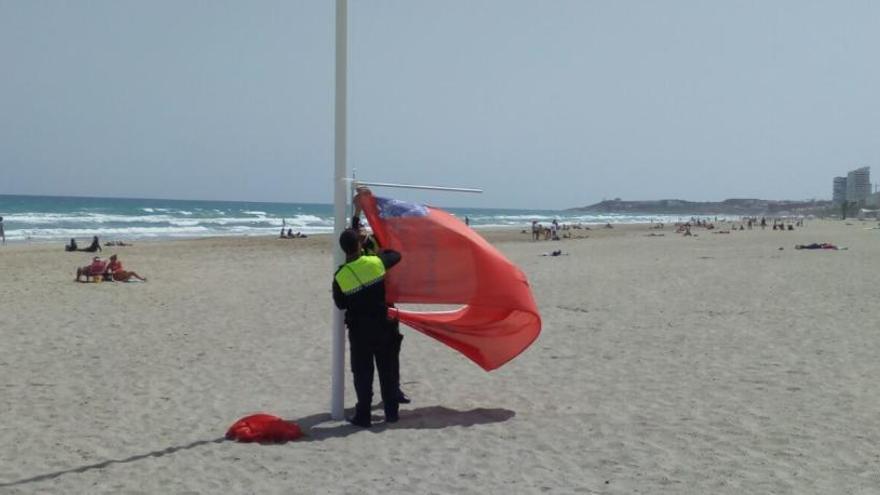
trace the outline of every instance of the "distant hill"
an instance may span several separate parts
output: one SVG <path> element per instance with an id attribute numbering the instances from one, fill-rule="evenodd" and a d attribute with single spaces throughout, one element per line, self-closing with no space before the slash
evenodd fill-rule
<path id="1" fill-rule="evenodd" d="M 643 201 L 626 201 L 619 199 L 601 201 L 592 205 L 570 209 L 565 211 L 592 213 L 631 213 L 664 214 L 686 214 L 690 215 L 703 214 L 750 215 L 795 215 L 822 214 L 828 212 L 832 205 L 831 201 L 819 200 L 802 201 L 747 199 L 728 199 L 718 202 L 694 202 L 675 199 Z"/>

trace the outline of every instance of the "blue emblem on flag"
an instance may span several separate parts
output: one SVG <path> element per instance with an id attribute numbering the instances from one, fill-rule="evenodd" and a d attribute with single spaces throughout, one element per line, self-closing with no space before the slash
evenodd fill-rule
<path id="1" fill-rule="evenodd" d="M 389 218 L 410 217 L 419 217 L 428 215 L 428 209 L 423 205 L 387 198 L 375 197 L 379 217 L 385 219 Z"/>

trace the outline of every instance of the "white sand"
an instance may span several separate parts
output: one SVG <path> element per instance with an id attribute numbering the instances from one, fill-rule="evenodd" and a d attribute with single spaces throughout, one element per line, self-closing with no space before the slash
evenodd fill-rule
<path id="1" fill-rule="evenodd" d="M 73 270 L 89 256 L 62 252 L 60 246 L 9 246 L 0 250 L 0 493 L 880 493 L 880 231 L 861 230 L 864 225 L 814 224 L 798 232 L 754 231 L 720 235 L 645 237 L 646 228 L 592 232 L 590 239 L 537 243 L 513 241 L 523 234 L 493 234 L 500 248 L 527 272 L 544 318 L 544 332 L 531 349 L 501 369 L 489 374 L 437 342 L 407 330 L 402 356 L 402 385 L 414 400 L 396 425 L 383 427 L 379 408 L 374 428 L 368 432 L 327 419 L 330 379 L 330 240 L 233 239 L 146 243 L 116 249 L 126 266 L 150 278 L 146 284 L 73 284 Z M 237 418 L 260 410 L 300 421 L 310 434 L 307 440 L 269 447 L 217 441 Z M 794 244 L 816 241 L 846 245 L 849 251 L 794 251 Z M 553 258 L 537 255 L 560 247 L 571 255 Z M 353 406 L 354 394 L 347 371 L 346 405 Z"/>

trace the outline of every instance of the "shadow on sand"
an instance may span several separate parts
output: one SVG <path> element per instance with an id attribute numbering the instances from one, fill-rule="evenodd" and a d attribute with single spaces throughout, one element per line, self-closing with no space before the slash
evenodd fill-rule
<path id="1" fill-rule="evenodd" d="M 378 432 L 388 429 L 437 429 L 455 426 L 467 427 L 480 424 L 496 423 L 506 421 L 515 416 L 515 412 L 504 409 L 487 409 L 481 408 L 464 411 L 460 411 L 440 406 L 434 406 L 401 411 L 399 422 L 392 424 L 383 423 L 380 418 L 374 417 L 374 426 L 368 430 L 342 422 L 332 420 L 328 413 L 315 414 L 294 420 L 305 431 L 305 437 L 292 443 L 321 441 L 333 438 L 342 438 L 361 431 Z M 161 457 L 209 444 L 218 444 L 227 441 L 224 437 L 202 440 L 119 459 L 113 459 L 63 470 L 38 475 L 10 482 L 0 482 L 0 489 L 51 480 L 72 473 L 81 473 L 105 468 L 115 464 L 128 464 L 145 459 Z M 320 426 L 325 423 L 333 423 L 333 426 Z M 352 414 L 354 409 L 349 409 L 346 414 Z"/>
<path id="2" fill-rule="evenodd" d="M 494 408 L 490 409 L 480 408 L 464 411 L 460 411 L 440 406 L 433 406 L 407 410 L 401 410 L 399 422 L 391 424 L 385 423 L 379 417 L 373 416 L 373 426 L 368 429 L 361 428 L 345 423 L 339 424 L 331 419 L 328 413 L 315 414 L 296 420 L 306 434 L 304 438 L 296 442 L 320 441 L 332 438 L 338 438 L 362 431 L 379 432 L 389 429 L 438 429 L 455 426 L 468 427 L 476 425 L 503 422 L 508 420 L 515 416 L 515 412 L 506 409 Z M 354 409 L 347 409 L 346 414 L 353 415 Z M 334 426 L 320 426 L 331 421 Z M 374 406 L 374 409 L 381 409 L 381 406 Z"/>
<path id="3" fill-rule="evenodd" d="M 184 445 L 174 446 L 163 449 L 141 454 L 134 455 L 123 459 L 113 459 L 91 464 L 54 472 L 39 475 L 11 482 L 0 483 L 0 488 L 10 487 L 49 480 L 60 477 L 66 474 L 75 473 L 81 473 L 93 470 L 100 469 L 116 464 L 125 464 L 134 462 L 152 457 L 160 457 L 204 445 L 214 443 L 220 443 L 227 440 L 223 437 L 209 440 L 199 440 Z"/>

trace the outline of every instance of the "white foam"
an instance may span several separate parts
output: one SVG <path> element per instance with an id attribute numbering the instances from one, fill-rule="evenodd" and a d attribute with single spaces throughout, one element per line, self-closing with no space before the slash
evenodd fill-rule
<path id="1" fill-rule="evenodd" d="M 274 227 L 263 228 L 243 226 L 237 226 L 221 229 L 213 229 L 201 226 L 191 227 L 135 227 L 92 229 L 22 229 L 6 231 L 8 241 L 39 240 L 66 240 L 70 238 L 89 239 L 95 234 L 105 240 L 114 239 L 163 238 L 185 238 L 215 236 L 275 236 L 280 231 Z M 332 228 L 296 228 L 305 234 L 326 233 L 332 232 Z"/>

